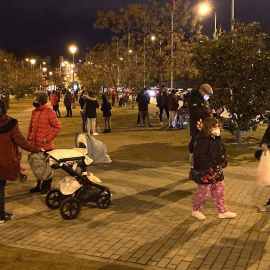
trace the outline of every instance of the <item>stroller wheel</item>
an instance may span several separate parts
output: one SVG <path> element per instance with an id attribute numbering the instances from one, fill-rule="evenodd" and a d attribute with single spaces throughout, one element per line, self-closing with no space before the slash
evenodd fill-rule
<path id="1" fill-rule="evenodd" d="M 20 176 L 20 181 L 22 182 L 26 182 L 27 180 L 27 175 L 21 173 Z"/>
<path id="2" fill-rule="evenodd" d="M 60 213 L 63 218 L 67 220 L 75 219 L 79 214 L 80 212 L 81 207 L 79 202 L 76 198 L 70 197 L 69 197 L 62 201 L 62 202 L 60 206 Z"/>
<path id="3" fill-rule="evenodd" d="M 63 196 L 60 190 L 56 189 L 53 189 L 49 191 L 46 196 L 46 204 L 49 208 L 54 209 L 55 209 L 59 208 L 62 200 Z"/>
<path id="4" fill-rule="evenodd" d="M 105 209 L 109 207 L 111 202 L 110 203 L 110 199 L 108 195 L 100 195 L 97 200 L 97 206 L 102 209 Z"/>

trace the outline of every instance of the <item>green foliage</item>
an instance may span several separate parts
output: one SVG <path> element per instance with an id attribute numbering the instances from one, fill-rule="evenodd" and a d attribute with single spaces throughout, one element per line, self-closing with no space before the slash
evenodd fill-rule
<path id="1" fill-rule="evenodd" d="M 227 109 L 230 114 L 230 133 L 240 137 L 242 133 L 251 129 L 255 129 L 259 122 L 265 118 L 265 111 L 269 108 L 270 94 L 269 96 L 270 82 L 269 74 L 270 70 L 270 54 L 266 47 L 265 42 L 268 37 L 262 32 L 259 24 L 255 23 L 247 24 L 236 22 L 235 27 L 235 31 L 228 33 L 223 32 L 218 35 L 218 39 L 214 40 L 209 40 L 203 39 L 198 45 L 195 50 L 194 60 L 197 66 L 199 73 L 199 81 L 209 83 L 214 89 L 214 93 L 213 102 L 216 108 L 223 106 Z"/>

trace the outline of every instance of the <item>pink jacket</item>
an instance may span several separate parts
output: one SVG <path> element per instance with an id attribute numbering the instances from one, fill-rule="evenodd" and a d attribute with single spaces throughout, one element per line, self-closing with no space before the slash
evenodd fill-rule
<path id="1" fill-rule="evenodd" d="M 30 124 L 28 131 L 28 135 L 27 140 L 32 144 L 35 146 L 42 148 L 45 150 L 50 150 L 54 148 L 54 146 L 53 139 L 57 136 L 60 131 L 60 124 L 54 111 L 46 105 L 43 105 L 33 110 L 32 113 Z M 44 139 L 47 141 L 45 144 Z"/>

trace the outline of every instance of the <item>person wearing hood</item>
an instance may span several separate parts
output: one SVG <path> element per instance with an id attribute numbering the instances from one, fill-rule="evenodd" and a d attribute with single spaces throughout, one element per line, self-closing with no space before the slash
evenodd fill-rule
<path id="1" fill-rule="evenodd" d="M 96 109 L 99 108 L 99 104 L 97 100 L 94 96 L 94 95 L 93 91 L 89 91 L 88 93 L 89 94 L 85 96 L 86 107 L 86 111 L 85 114 L 87 118 L 87 133 L 90 134 L 91 130 L 93 135 L 99 135 L 96 131 L 96 120 L 97 116 Z"/>
<path id="2" fill-rule="evenodd" d="M 60 131 L 60 124 L 54 110 L 47 106 L 47 102 L 48 98 L 47 93 L 43 91 L 36 91 L 33 96 L 33 105 L 35 108 L 32 112 L 32 114 L 28 131 L 28 135 L 27 139 L 29 142 L 37 147 L 43 148 L 46 152 L 54 149 L 54 144 L 53 139 L 57 136 Z M 41 183 L 41 179 L 37 179 L 37 185 L 33 188 L 28 191 L 31 193 L 38 193 L 36 192 L 46 193 L 49 189 L 50 191 L 52 179 L 48 179 L 48 180 Z"/>
<path id="3" fill-rule="evenodd" d="M 194 148 L 194 176 L 193 180 L 198 184 L 197 191 L 194 198 L 192 216 L 200 220 L 207 219 L 202 212 L 204 203 L 205 203 L 207 197 L 211 194 L 215 202 L 218 212 L 218 216 L 220 219 L 236 217 L 236 214 L 229 211 L 228 210 L 225 199 L 225 190 L 223 170 L 221 170 L 227 166 L 227 157 L 225 148 L 220 136 L 220 126 L 217 120 L 213 117 L 209 117 L 204 120 L 202 130 L 196 137 L 196 140 Z"/>
<path id="4" fill-rule="evenodd" d="M 31 144 L 24 138 L 19 129 L 17 120 L 10 117 L 6 115 L 6 111 L 5 104 L 1 99 L 0 101 L 0 150 L 1 154 L 0 161 L 0 224 L 12 219 L 13 215 L 5 212 L 5 189 L 6 181 L 9 180 L 13 181 L 20 177 L 20 156 L 18 148 L 19 147 L 29 152 L 36 153 L 43 151 L 39 148 Z"/>

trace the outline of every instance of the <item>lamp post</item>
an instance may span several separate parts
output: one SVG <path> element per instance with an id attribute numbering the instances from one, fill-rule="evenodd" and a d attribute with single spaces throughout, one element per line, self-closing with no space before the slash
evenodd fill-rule
<path id="1" fill-rule="evenodd" d="M 73 80 L 72 87 L 74 91 L 74 66 L 75 68 L 74 60 L 74 56 L 77 50 L 77 47 L 73 45 L 69 47 L 70 52 L 72 53 L 73 59 L 73 67 L 72 71 L 73 75 Z"/>
<path id="2" fill-rule="evenodd" d="M 46 90 L 46 74 L 45 74 L 47 70 L 47 68 L 45 67 L 42 68 L 43 73 L 44 83 L 44 90 Z"/>
<path id="3" fill-rule="evenodd" d="M 235 30 L 234 29 L 234 21 L 233 23 L 234 19 L 234 0 L 231 0 L 231 31 Z"/>
<path id="4" fill-rule="evenodd" d="M 203 15 L 205 15 L 212 9 L 210 5 L 207 3 L 203 3 L 205 4 L 201 4 L 199 8 L 199 13 Z M 217 37 L 217 13 L 215 9 L 214 12 L 214 19 L 215 17 L 214 26 L 214 39 L 218 38 Z"/>
<path id="5" fill-rule="evenodd" d="M 30 59 L 31 66 L 32 72 L 32 83 L 34 88 L 34 76 L 33 78 L 34 70 L 34 66 L 36 62 L 36 59 Z"/>

